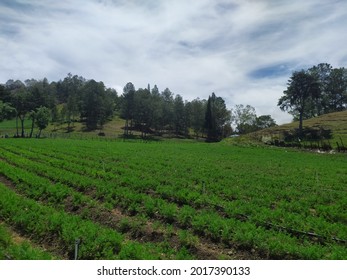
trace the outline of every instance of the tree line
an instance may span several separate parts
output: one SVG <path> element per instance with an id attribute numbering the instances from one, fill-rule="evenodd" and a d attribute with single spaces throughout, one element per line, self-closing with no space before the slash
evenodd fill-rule
<path id="1" fill-rule="evenodd" d="M 230 118 L 231 120 L 230 112 L 226 107 L 224 100 L 213 93 L 207 100 L 197 98 L 191 101 L 184 101 L 182 96 L 178 94 L 174 94 L 167 88 L 161 93 L 156 85 L 151 89 L 149 85 L 146 89 L 140 88 L 136 90 L 132 83 L 129 83 L 124 87 L 123 94 L 120 98 L 120 116 L 125 119 L 124 131 L 124 135 L 128 136 L 135 129 L 141 131 L 144 137 L 147 133 L 166 134 L 173 134 L 177 137 L 188 137 L 191 129 L 196 138 L 197 137 L 206 135 L 208 141 L 218 141 L 227 136 L 232 132 Z"/>
<path id="2" fill-rule="evenodd" d="M 161 135 L 168 134 L 178 137 L 202 137 L 211 142 L 219 141 L 235 132 L 244 133 L 275 125 L 274 120 L 269 116 L 256 116 L 255 109 L 251 106 L 236 105 L 234 109 L 229 110 L 223 98 L 217 96 L 213 93 L 206 99 L 197 98 L 191 101 L 184 100 L 181 95 L 172 93 L 168 88 L 160 92 L 157 86 L 136 89 L 134 85 L 130 82 L 124 86 L 123 91 L 120 96 L 115 89 L 107 88 L 104 83 L 86 79 L 80 76 L 69 74 L 62 80 L 50 82 L 45 78 L 41 80 L 29 79 L 23 82 L 18 80 L 9 80 L 4 84 L 0 86 L 0 120 L 16 118 L 16 132 L 15 137 L 33 137 L 34 128 L 39 127 L 38 137 L 42 130 L 48 126 L 49 122 L 53 124 L 67 124 L 67 132 L 72 131 L 75 122 L 83 122 L 86 130 L 93 130 L 100 128 L 116 114 L 125 120 L 124 127 L 124 137 L 130 137 L 135 130 L 140 132 L 143 138 L 151 134 Z M 31 128 L 29 132 L 24 129 L 24 121 L 31 121 Z M 231 125 L 234 124 L 234 132 Z"/>
<path id="3" fill-rule="evenodd" d="M 192 134 L 196 137 L 204 137 L 208 141 L 219 141 L 233 133 L 242 134 L 277 125 L 270 115 L 257 116 L 254 107 L 240 104 L 229 110 L 222 98 L 213 93 L 206 99 L 197 98 L 191 101 L 187 101 L 179 94 L 174 94 L 167 88 L 160 92 L 157 86 L 136 89 L 130 81 L 124 87 L 120 96 L 115 89 L 107 88 L 104 83 L 86 79 L 80 76 L 68 74 L 65 78 L 56 82 L 50 82 L 45 78 L 41 80 L 28 79 L 23 82 L 18 80 L 9 80 L 4 84 L 0 84 L 0 120 L 15 118 L 16 122 L 16 137 L 32 137 L 36 126 L 39 130 L 38 134 L 51 123 L 56 124 L 67 124 L 67 131 L 71 132 L 75 122 L 82 122 L 87 130 L 94 130 L 100 128 L 116 114 L 125 120 L 124 133 L 126 137 L 131 136 L 134 130 L 140 131 L 143 137 L 150 133 L 160 135 L 169 134 L 181 137 L 188 137 Z M 294 71 L 287 84 L 287 88 L 278 102 L 279 108 L 293 115 L 294 120 L 299 120 L 299 130 L 301 133 L 303 120 L 324 114 L 347 109 L 347 68 L 333 68 L 330 64 L 322 63 L 305 70 Z M 31 129 L 25 132 L 24 127 L 24 121 L 29 121 Z"/>

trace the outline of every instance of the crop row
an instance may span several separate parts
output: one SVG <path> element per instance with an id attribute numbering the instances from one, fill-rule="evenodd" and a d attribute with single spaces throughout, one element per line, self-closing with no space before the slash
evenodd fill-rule
<path id="1" fill-rule="evenodd" d="M 333 192 L 329 199 L 342 203 L 328 206 L 315 206 L 321 211 L 321 215 L 317 217 L 305 209 L 306 205 L 294 200 L 290 204 L 286 201 L 281 200 L 274 203 L 272 208 L 263 206 L 266 199 L 268 202 L 274 201 L 274 197 L 264 197 L 264 193 L 259 193 L 259 200 L 252 199 L 251 204 L 248 200 L 237 199 L 236 195 L 233 196 L 233 200 L 229 201 L 214 194 L 203 194 L 190 188 L 177 185 L 164 186 L 160 185 L 156 187 L 154 183 L 150 186 L 152 193 L 157 193 L 162 198 L 183 205 L 189 205 L 197 208 L 201 207 L 215 209 L 222 211 L 225 216 L 232 217 L 246 216 L 252 221 L 258 224 L 274 224 L 279 227 L 283 228 L 283 226 L 293 228 L 297 231 L 313 231 L 324 237 L 331 238 L 337 236 L 340 238 L 346 238 L 346 232 L 338 223 L 346 218 L 346 212 L 342 211 L 343 204 L 346 197 L 340 198 L 341 192 Z M 122 189 L 127 192 L 132 188 L 132 193 L 128 197 L 140 196 L 139 201 L 144 200 L 141 198 L 144 194 L 138 192 L 138 189 L 145 189 L 146 184 L 139 180 L 136 182 L 143 188 L 135 188 L 136 177 L 130 182 L 124 181 L 120 182 L 114 181 L 112 187 L 109 181 L 105 182 L 106 178 L 97 178 L 88 178 L 79 174 L 87 175 L 86 171 L 93 172 L 80 165 L 73 163 L 71 166 L 69 162 L 61 160 L 45 158 L 44 156 L 43 162 L 53 165 L 47 167 L 46 164 L 27 161 L 25 168 L 33 170 L 40 170 L 41 175 L 49 175 L 52 180 L 63 180 L 63 183 L 72 184 L 80 189 L 89 186 L 95 186 L 106 183 L 109 187 L 119 193 L 119 187 L 116 187 L 117 184 L 123 185 Z M 153 207 L 154 203 L 147 203 L 147 209 L 146 213 L 151 215 L 158 210 Z M 29 153 L 21 150 L 29 157 L 40 161 L 40 155 L 34 152 Z M 131 212 L 137 212 L 131 201 L 125 200 Z M 303 222 L 303 209 L 310 213 L 305 218 L 305 222 Z M 13 160 L 16 155 L 6 155 Z M 111 171 L 104 174 L 113 174 Z M 74 172 L 81 173 L 76 175 Z M 168 208 L 174 208 L 174 205 Z M 19 161 L 23 161 L 22 157 Z M 253 192 L 257 192 L 256 188 Z M 124 201 L 122 196 L 121 201 Z"/>
<path id="2" fill-rule="evenodd" d="M 150 197 L 138 194 L 134 198 L 133 194 L 129 194 L 128 199 L 124 201 L 126 206 L 130 205 L 138 212 L 142 212 L 141 206 L 146 205 L 147 211 L 152 208 L 159 211 L 166 219 L 174 221 L 179 217 L 185 219 L 186 226 L 191 226 L 195 231 L 209 236 L 214 239 L 221 239 L 227 242 L 236 242 L 241 246 L 249 248 L 257 248 L 261 251 L 266 252 L 268 255 L 270 251 L 273 256 L 287 254 L 292 256 L 296 256 L 301 253 L 301 257 L 306 256 L 307 252 L 311 252 L 309 257 L 313 257 L 312 252 L 315 252 L 316 256 L 329 254 L 329 251 L 317 245 L 306 244 L 302 244 L 302 252 L 296 250 L 298 241 L 284 234 L 266 230 L 260 227 L 256 227 L 253 223 L 242 223 L 233 219 L 226 219 L 221 217 L 215 212 L 208 210 L 198 211 L 186 205 L 181 208 L 179 208 L 173 204 L 165 204 L 165 201 L 159 202 Z M 108 196 L 103 198 L 107 202 L 112 204 L 112 195 L 110 200 Z M 34 166 L 33 169 L 37 170 L 43 168 L 43 166 Z M 15 160 L 24 162 L 27 160 L 20 157 Z M 11 161 L 16 157 L 12 153 Z M 65 178 L 65 173 L 59 174 Z M 272 243 L 268 242 L 271 236 Z M 315 249 L 308 250 L 307 247 Z M 28 164 L 25 168 L 31 167 Z M 123 196 L 121 200 L 125 200 Z M 277 246 L 279 248 L 272 248 Z"/>
<path id="3" fill-rule="evenodd" d="M 74 257 L 74 246 L 76 239 L 81 239 L 82 244 L 79 251 L 79 259 L 148 259 L 172 258 L 186 258 L 190 256 L 183 250 L 175 254 L 175 250 L 168 248 L 165 252 L 163 246 L 156 246 L 150 243 L 140 243 L 127 240 L 120 234 L 113 230 L 84 219 L 78 216 L 69 214 L 41 204 L 31 199 L 20 196 L 0 183 L 0 216 L 6 223 L 15 227 L 18 231 L 39 243 L 49 242 L 54 244 L 57 248 L 58 252 L 68 258 Z"/>
<path id="4" fill-rule="evenodd" d="M 144 221 L 140 219 L 127 219 L 129 218 L 112 219 L 112 213 L 106 209 L 99 203 L 98 203 L 89 197 L 77 192 L 61 183 L 54 184 L 44 177 L 40 177 L 28 171 L 18 168 L 14 169 L 13 166 L 5 162 L 4 161 L 0 167 L 0 172 L 14 184 L 16 190 L 27 197 L 34 200 L 46 203 L 58 210 L 63 211 L 68 211 L 74 214 L 78 214 L 81 218 L 91 220 L 95 223 L 115 229 L 122 232 L 126 232 L 130 231 L 131 235 L 145 234 L 141 230 L 144 224 Z M 168 251 L 165 248 L 161 250 L 162 254 L 167 253 L 167 259 L 171 255 L 175 255 L 186 258 L 190 257 L 185 250 L 184 245 L 182 245 L 181 251 L 177 252 L 173 249 Z M 157 248 L 167 247 L 167 243 L 164 236 L 164 239 L 163 243 L 156 243 Z M 158 233 L 152 232 L 157 235 L 161 233 Z"/>
<path id="5" fill-rule="evenodd" d="M 44 260 L 50 260 L 55 258 L 49 253 L 41 248 L 32 245 L 26 240 L 14 240 L 12 234 L 10 230 L 4 223 L 0 223 L 0 260 L 7 260 L 20 259 L 33 260 L 37 259 Z"/>
<path id="6" fill-rule="evenodd" d="M 78 150 L 80 147 L 78 145 L 69 147 L 60 147 L 60 151 L 53 147 L 42 152 L 42 147 L 29 147 L 34 153 L 45 154 L 51 158 L 55 158 L 67 162 L 87 166 L 91 170 L 103 171 L 110 176 L 113 174 L 126 175 L 130 173 L 137 177 L 142 177 L 146 179 L 151 176 L 156 178 L 158 182 L 164 184 L 171 181 L 161 178 L 163 177 L 174 178 L 176 182 L 182 183 L 187 179 L 198 184 L 205 182 L 209 186 L 204 190 L 212 192 L 218 191 L 221 194 L 227 195 L 229 190 L 235 191 L 235 188 L 224 188 L 225 184 L 230 183 L 243 189 L 241 191 L 247 191 L 262 187 L 265 181 L 267 188 L 263 188 L 263 192 L 267 194 L 274 192 L 291 190 L 290 195 L 295 198 L 300 198 L 303 192 L 315 190 L 319 195 L 324 191 L 328 189 L 333 192 L 342 192 L 344 195 L 347 191 L 344 186 L 347 182 L 343 166 L 336 170 L 337 166 L 333 166 L 332 171 L 334 171 L 336 176 L 326 176 L 330 174 L 320 174 L 327 171 L 330 165 L 319 168 L 311 168 L 299 166 L 294 171 L 299 174 L 293 174 L 292 170 L 285 168 L 286 162 L 282 164 L 280 158 L 278 163 L 274 162 L 270 163 L 263 162 L 258 164 L 259 158 L 256 162 L 257 157 L 253 158 L 251 164 L 239 157 L 227 155 L 227 163 L 225 158 L 213 167 L 207 162 L 208 169 L 205 163 L 201 161 L 198 153 L 192 153 L 191 159 L 187 160 L 179 158 L 178 166 L 176 162 L 178 156 L 173 155 L 165 150 L 159 150 L 155 156 L 140 150 L 131 150 L 125 149 L 126 151 L 119 150 L 117 146 L 112 150 L 105 149 L 103 152 L 96 149 L 85 153 Z M 249 178 L 249 167 L 252 167 L 252 174 L 254 178 Z M 257 184 L 248 184 L 253 179 L 257 179 Z M 193 161 L 197 161 L 196 166 L 190 166 Z M 300 184 L 300 189 L 296 190 L 296 184 Z M 340 185 L 335 183 L 341 179 Z M 18 148 L 19 147 L 12 147 L 12 151 Z M 26 147 L 21 146 L 22 152 Z M 166 155 L 159 155 L 161 151 Z M 297 181 L 299 175 L 301 180 Z M 294 162 L 298 158 L 293 158 Z M 160 174 L 164 176 L 155 176 Z M 152 148 L 149 152 L 153 152 Z M 61 163 L 63 167 L 65 163 Z"/>

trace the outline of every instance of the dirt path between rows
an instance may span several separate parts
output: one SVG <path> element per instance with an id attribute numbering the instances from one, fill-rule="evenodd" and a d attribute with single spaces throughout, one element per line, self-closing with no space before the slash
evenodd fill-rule
<path id="1" fill-rule="evenodd" d="M 209 240 L 202 237 L 199 237 L 198 241 L 191 245 L 189 249 L 194 256 L 198 259 L 207 260 L 217 260 L 221 258 L 226 259 L 233 259 L 237 260 L 250 259 L 261 259 L 258 255 L 248 251 L 241 251 L 236 248 L 227 248 L 222 244 L 218 243 L 214 243 Z M 119 222 L 125 219 L 129 220 L 129 223 L 135 223 L 139 220 L 134 216 L 130 216 L 123 213 L 120 209 L 116 208 L 109 210 L 101 206 L 94 209 L 89 208 L 86 206 L 77 207 L 73 205 L 71 198 L 68 197 L 64 202 L 65 206 L 65 211 L 71 214 L 78 215 L 88 209 L 90 214 L 87 218 L 94 222 L 114 229 L 118 231 L 120 226 Z M 171 233 L 165 232 L 165 228 L 154 229 L 154 220 L 147 220 L 145 224 L 141 224 L 139 228 L 131 228 L 123 232 L 123 233 L 127 239 L 139 242 L 153 242 L 168 241 L 173 248 L 180 248 L 179 232 L 180 228 L 174 225 L 171 225 Z M 43 240 L 42 246 L 39 246 L 63 259 L 68 259 L 67 255 L 63 253 L 61 249 L 54 245 L 53 240 Z M 13 182 L 7 179 L 4 175 L 0 174 L 0 182 L 17 193 L 20 193 Z M 30 237 L 17 231 L 12 227 L 14 239 L 19 241 L 22 240 L 26 240 L 32 243 Z M 87 195 L 92 197 L 92 193 Z"/>

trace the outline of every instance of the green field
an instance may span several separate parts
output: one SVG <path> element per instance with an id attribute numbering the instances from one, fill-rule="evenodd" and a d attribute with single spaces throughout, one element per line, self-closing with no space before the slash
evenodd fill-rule
<path id="1" fill-rule="evenodd" d="M 214 144 L 166 141 L 160 142 L 96 140 L 38 139 L 0 139 L 0 251 L 9 249 L 19 237 L 28 241 L 29 246 L 47 255 L 33 253 L 31 258 L 73 259 L 75 239 L 81 239 L 78 259 L 347 259 L 347 160 L 345 154 L 321 154 L 271 147 L 249 147 L 235 146 L 224 143 Z M 29 259 L 29 255 L 12 253 L 11 258 Z"/>

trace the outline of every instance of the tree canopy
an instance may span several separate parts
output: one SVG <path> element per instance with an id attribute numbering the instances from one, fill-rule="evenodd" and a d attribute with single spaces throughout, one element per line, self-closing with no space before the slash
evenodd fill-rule
<path id="1" fill-rule="evenodd" d="M 230 123 L 231 117 L 230 111 L 226 109 L 225 101 L 221 97 L 217 97 L 213 92 L 209 97 L 207 103 L 207 107 L 205 117 L 205 128 L 207 132 L 207 141 L 212 142 L 220 141 L 222 138 L 226 137 L 226 131 L 231 132 L 231 127 Z"/>
<path id="2" fill-rule="evenodd" d="M 134 130 L 140 131 L 144 138 L 148 133 L 160 135 L 167 134 L 179 137 L 189 137 L 191 129 L 196 137 L 205 137 L 208 133 L 211 137 L 208 140 L 218 141 L 232 132 L 226 128 L 230 118 L 230 114 L 223 99 L 212 94 L 213 98 L 212 108 L 213 112 L 213 122 L 216 129 L 214 137 L 210 134 L 210 130 L 206 131 L 206 119 L 207 101 L 198 98 L 191 101 L 184 100 L 181 95 L 172 93 L 170 89 L 166 87 L 161 93 L 156 85 L 151 89 L 150 84 L 145 88 L 136 88 L 130 81 L 125 85 L 120 96 L 113 88 L 106 88 L 102 81 L 89 80 L 69 73 L 64 79 L 51 83 L 45 78 L 41 80 L 28 79 L 23 82 L 16 80 L 8 80 L 5 84 L 0 86 L 1 114 L 1 119 L 16 117 L 16 137 L 32 137 L 35 125 L 39 130 L 38 136 L 48 125 L 50 121 L 59 125 L 64 123 L 68 125 L 67 132 L 72 132 L 75 122 L 80 122 L 84 124 L 86 130 L 102 129 L 103 125 L 116 114 L 125 120 L 124 129 L 125 137 L 131 135 Z M 31 122 L 31 131 L 25 131 L 24 124 L 27 120 Z"/>
<path id="3" fill-rule="evenodd" d="M 347 70 L 344 68 L 332 68 L 332 66 L 326 63 L 321 63 L 306 70 L 296 71 L 292 73 L 283 96 L 279 99 L 278 104 L 281 110 L 286 111 L 293 115 L 294 119 L 299 121 L 299 134 L 301 134 L 303 127 L 303 120 L 313 117 L 332 112 L 341 111 L 347 109 Z"/>
<path id="4" fill-rule="evenodd" d="M 231 118 L 236 128 L 236 131 L 240 134 L 244 134 L 252 132 L 274 126 L 276 126 L 275 120 L 269 115 L 265 115 L 257 116 L 255 108 L 250 105 L 245 106 L 242 104 L 237 104 L 232 111 L 232 116 Z"/>

